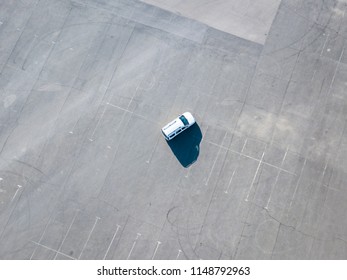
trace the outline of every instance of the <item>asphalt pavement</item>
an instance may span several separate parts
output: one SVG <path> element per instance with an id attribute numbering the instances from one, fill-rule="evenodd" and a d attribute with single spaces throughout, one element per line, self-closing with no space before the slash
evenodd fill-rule
<path id="1" fill-rule="evenodd" d="M 261 0 L 255 5 L 247 5 L 242 1 L 231 1 L 235 9 L 230 21 L 217 15 L 223 11 L 216 8 L 205 18 L 203 12 L 209 11 L 208 1 L 191 1 L 192 7 L 163 5 L 158 1 L 113 0 L 27 0 L 25 1 L 0 1 L 0 259 L 347 259 L 347 132 L 346 128 L 347 112 L 347 2 L 340 0 L 273 0 L 268 6 Z M 160 128 L 186 110 L 196 117 L 196 124 L 169 142 L 163 138 Z M 257 17 L 242 29 L 236 28 L 253 15 Z"/>

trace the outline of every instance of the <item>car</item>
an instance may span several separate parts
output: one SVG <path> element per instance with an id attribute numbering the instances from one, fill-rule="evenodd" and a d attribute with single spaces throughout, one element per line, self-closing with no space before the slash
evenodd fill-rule
<path id="1" fill-rule="evenodd" d="M 184 131 L 191 126 L 196 122 L 194 118 L 190 112 L 185 112 L 172 121 L 166 125 L 161 129 L 162 133 L 167 141 L 171 140 L 172 139 L 179 134 Z"/>

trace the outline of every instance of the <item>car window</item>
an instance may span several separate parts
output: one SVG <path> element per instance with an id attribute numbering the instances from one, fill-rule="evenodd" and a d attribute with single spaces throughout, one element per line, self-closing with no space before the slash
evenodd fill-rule
<path id="1" fill-rule="evenodd" d="M 187 119 L 182 115 L 179 117 L 181 121 L 182 121 L 185 126 L 188 125 L 189 125 L 189 123 Z"/>

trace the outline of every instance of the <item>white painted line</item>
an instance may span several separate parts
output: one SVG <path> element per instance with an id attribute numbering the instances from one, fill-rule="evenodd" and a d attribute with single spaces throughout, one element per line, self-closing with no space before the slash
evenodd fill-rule
<path id="1" fill-rule="evenodd" d="M 297 176 L 297 174 L 291 172 L 280 167 L 278 167 L 274 165 L 270 164 L 266 162 L 263 162 L 263 164 L 274 168 L 280 170 L 278 171 L 284 172 L 291 175 Z"/>
<path id="2" fill-rule="evenodd" d="M 39 243 L 34 241 L 29 241 L 33 243 L 34 243 L 34 244 L 42 247 L 48 250 L 55 252 L 56 254 L 60 254 L 71 259 L 75 260 L 76 259 L 72 257 L 56 250 L 54 249 Z"/>
<path id="3" fill-rule="evenodd" d="M 269 209 L 268 208 L 272 195 L 273 191 L 276 187 L 280 173 L 281 173 L 281 170 L 279 170 L 276 177 L 275 182 L 273 186 L 271 186 L 271 190 L 269 198 L 265 207 L 265 209 Z M 286 150 L 286 151 L 280 165 L 280 167 L 282 167 L 288 152 L 289 148 L 288 146 Z"/>
<path id="4" fill-rule="evenodd" d="M 107 106 L 104 106 L 103 112 L 102 113 L 95 127 L 89 140 L 93 139 L 93 137 L 100 123 L 100 122 L 104 115 L 106 111 Z"/>
<path id="5" fill-rule="evenodd" d="M 135 90 L 134 94 L 131 98 L 126 109 L 120 107 L 109 102 L 106 103 L 106 105 L 109 105 L 109 106 L 117 108 L 130 113 L 133 114 L 135 114 L 129 110 L 128 110 L 134 98 L 135 97 L 138 90 L 139 85 L 138 84 Z M 105 106 L 105 107 L 100 118 L 97 123 L 95 127 L 91 136 L 92 139 L 94 135 L 98 126 L 99 126 L 100 122 L 104 115 L 106 111 L 107 107 L 108 106 Z M 120 122 L 121 124 L 124 118 L 124 114 Z M 111 102 L 112 97 L 111 95 L 110 100 Z"/>
<path id="6" fill-rule="evenodd" d="M 113 237 L 109 245 L 103 258 L 105 260 L 110 249 L 112 244 L 113 244 L 113 242 L 119 230 L 119 229 L 121 226 L 117 224 L 117 228 L 114 235 L 113 236 Z"/>
<path id="7" fill-rule="evenodd" d="M 329 33 L 326 37 L 326 39 L 324 43 L 321 51 L 320 55 L 321 57 L 323 53 L 327 42 L 330 35 Z"/>
<path id="8" fill-rule="evenodd" d="M 218 152 L 213 164 L 208 176 L 208 177 L 205 183 L 205 186 L 209 185 L 208 184 L 213 171 L 218 158 L 221 150 L 221 147 L 219 147 Z M 221 146 L 223 146 L 223 144 L 227 135 L 227 131 L 226 131 L 222 141 Z"/>
<path id="9" fill-rule="evenodd" d="M 78 209 L 77 209 L 75 214 L 72 220 L 66 233 L 57 251 L 58 252 L 60 252 L 64 242 L 65 242 L 66 239 L 69 233 L 76 218 L 79 211 Z M 54 258 L 55 260 L 57 256 L 57 253 Z"/>
<path id="10" fill-rule="evenodd" d="M 93 232 L 99 219 L 101 219 L 100 217 L 96 217 L 94 224 L 91 230 L 85 243 L 82 249 L 78 258 L 79 259 L 80 259 L 82 255 L 85 248 L 86 248 L 87 244 L 88 243 Z"/>
<path id="11" fill-rule="evenodd" d="M 110 106 L 121 110 L 129 113 L 133 113 L 133 112 L 129 110 L 113 104 L 109 102 L 105 103 Z"/>
<path id="12" fill-rule="evenodd" d="M 73 126 L 70 132 L 68 133 L 73 134 L 73 132 L 75 129 L 79 121 L 79 119 L 78 119 Z"/>
<path id="13" fill-rule="evenodd" d="M 133 115 L 141 118 L 147 121 L 154 123 L 159 124 L 159 123 L 149 119 L 144 116 L 133 112 L 129 110 L 118 106 L 108 102 L 107 105 L 109 105 L 109 106 L 117 108 L 125 112 L 127 112 Z"/>
<path id="14" fill-rule="evenodd" d="M 178 250 L 178 253 L 176 257 L 176 261 L 178 259 L 182 251 L 183 250 Z"/>
<path id="15" fill-rule="evenodd" d="M 247 139 L 248 141 L 247 137 L 246 139 L 240 153 L 239 152 L 237 164 L 234 170 L 233 171 L 232 175 L 229 181 L 227 188 L 224 192 L 227 194 L 229 190 L 231 183 L 233 179 L 234 175 L 240 164 L 240 158 L 245 147 L 247 143 Z"/>
<path id="16" fill-rule="evenodd" d="M 159 246 L 161 243 L 160 241 L 157 241 L 157 245 L 153 254 L 152 259 L 153 260 L 155 256 Z"/>
<path id="17" fill-rule="evenodd" d="M 45 227 L 45 228 L 38 242 L 38 244 L 41 242 L 50 223 L 52 218 L 52 216 L 51 216 Z M 30 258 L 30 260 L 32 259 L 36 252 L 37 247 L 36 247 L 33 252 Z"/>
<path id="18" fill-rule="evenodd" d="M 293 201 L 297 191 L 301 177 L 302 174 L 305 166 L 306 164 L 307 159 L 305 157 L 305 160 L 303 164 L 303 166 L 300 172 L 298 180 L 296 185 L 295 190 L 291 199 L 290 205 L 289 206 L 289 210 L 291 209 Z"/>
<path id="19" fill-rule="evenodd" d="M 244 154 L 243 154 L 240 152 L 235 151 L 219 145 L 215 143 L 208 141 L 204 141 L 213 145 L 221 147 L 223 149 L 227 150 L 231 152 L 242 156 L 256 161 L 259 162 L 260 160 L 251 156 Z M 263 162 L 263 164 L 267 165 L 280 170 L 289 174 L 297 176 L 296 175 L 298 174 L 296 174 L 284 169 L 282 169 L 276 166 L 266 162 Z"/>
<path id="20" fill-rule="evenodd" d="M 17 189 L 14 195 L 11 200 L 11 202 L 14 200 L 18 192 L 22 187 L 21 185 L 17 185 L 18 188 Z"/>
<path id="21" fill-rule="evenodd" d="M 134 92 L 134 93 L 129 101 L 128 106 L 127 104 L 127 109 L 129 109 L 131 104 L 133 100 L 136 95 L 140 85 L 141 81 L 139 81 L 137 86 Z"/>
<path id="22" fill-rule="evenodd" d="M 325 217 L 326 207 L 325 209 L 326 201 L 328 196 L 328 192 L 332 189 L 334 190 L 334 189 L 329 187 L 329 185 L 325 186 L 324 183 L 322 186 L 326 188 L 326 191 L 324 199 L 323 204 L 320 208 L 321 210 L 320 217 Z M 321 224 L 322 223 L 317 222 L 315 227 L 314 228 L 313 232 L 316 232 L 318 228 Z M 308 256 L 311 256 L 311 253 L 314 243 L 313 241 L 312 244 L 310 248 Z M 326 167 L 327 165 L 329 160 L 327 160 L 327 162 Z M 335 190 L 339 192 L 341 191 L 339 190 Z M 302 220 L 301 223 L 302 225 Z"/>
<path id="23" fill-rule="evenodd" d="M 266 146 L 265 146 L 261 159 L 259 162 L 259 163 L 254 176 L 252 182 L 248 191 L 247 197 L 246 197 L 245 201 L 248 201 L 250 193 L 253 187 L 253 185 L 254 183 L 260 168 L 263 158 L 265 154 Z"/>
<path id="24" fill-rule="evenodd" d="M 324 184 L 324 178 L 327 168 L 329 161 L 329 159 L 327 159 L 323 172 L 322 177 L 322 179 L 321 179 L 323 182 Z"/>
<path id="25" fill-rule="evenodd" d="M 128 255 L 127 260 L 129 259 L 134 248 L 136 244 L 138 239 L 141 235 L 140 233 L 137 233 L 137 236 L 133 243 L 132 247 Z"/>
<path id="26" fill-rule="evenodd" d="M 317 71 L 317 67 L 315 67 L 311 80 L 311 83 L 314 79 Z"/>
<path id="27" fill-rule="evenodd" d="M 161 137 L 161 136 L 160 134 L 158 138 L 157 136 L 157 140 L 154 147 L 153 151 L 152 151 L 150 156 L 148 160 L 146 160 L 146 162 L 148 165 L 151 161 L 156 150 L 157 146 L 159 142 L 159 140 Z"/>
<path id="28" fill-rule="evenodd" d="M 337 66 L 336 66 L 332 80 L 330 84 L 328 95 L 329 93 L 329 96 L 334 82 L 335 80 L 336 75 L 339 68 L 339 66 L 341 62 L 342 57 L 344 53 L 344 48 L 343 48 L 340 55 L 339 59 L 337 63 Z"/>
<path id="29" fill-rule="evenodd" d="M 327 167 L 328 163 L 328 161 L 327 161 L 324 168 L 322 177 L 324 177 Z"/>
<path id="30" fill-rule="evenodd" d="M 11 203 L 13 201 L 17 194 L 19 190 L 20 189 L 17 189 L 14 195 L 11 200 Z"/>

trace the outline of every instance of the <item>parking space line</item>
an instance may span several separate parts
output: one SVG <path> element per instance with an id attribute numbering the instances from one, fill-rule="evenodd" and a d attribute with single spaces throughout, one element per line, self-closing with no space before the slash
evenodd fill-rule
<path id="1" fill-rule="evenodd" d="M 66 239 L 69 233 L 76 218 L 78 213 L 81 210 L 77 209 L 73 218 L 65 235 L 57 251 L 58 252 L 60 252 L 64 242 L 65 242 Z M 57 256 L 57 253 L 54 258 L 55 260 Z"/>
<path id="2" fill-rule="evenodd" d="M 132 113 L 129 109 L 128 111 L 132 98 L 128 105 L 126 109 L 110 103 L 111 102 L 106 102 L 105 106 L 100 118 L 99 119 L 94 129 L 90 138 L 88 139 L 91 141 L 93 141 L 93 137 L 105 113 L 107 109 L 107 105 L 109 105 L 116 108 L 120 109 L 126 112 L 128 112 L 132 114 L 133 112 Z M 120 122 L 121 124 L 124 118 L 124 115 L 123 115 L 121 120 Z M 110 98 L 111 101 L 112 97 L 112 95 Z"/>
<path id="3" fill-rule="evenodd" d="M 47 229 L 50 224 L 51 221 L 53 217 L 53 215 L 51 215 L 51 216 L 45 227 L 43 232 L 38 242 L 38 243 L 42 243 L 41 242 L 45 234 Z M 33 252 L 30 258 L 30 260 L 31 260 L 36 252 L 37 247 L 36 247 Z"/>
<path id="4" fill-rule="evenodd" d="M 327 167 L 329 160 L 328 158 L 326 161 L 326 162 L 322 175 L 322 179 L 321 177 L 322 183 L 318 185 L 320 186 L 318 187 L 323 187 L 323 188 L 325 187 L 323 183 L 324 183 L 323 178 L 324 180 L 324 177 Z M 306 216 L 307 208 L 309 203 L 306 203 L 305 208 L 303 212 L 302 219 L 301 217 L 300 223 L 302 226 L 305 216 Z M 329 187 L 327 187 L 326 194 L 325 194 L 323 206 L 319 209 L 321 209 L 321 211 L 325 211 L 324 210 L 325 203 L 329 189 Z M 315 227 L 317 230 L 318 225 Z"/>
<path id="5" fill-rule="evenodd" d="M 327 185 L 322 184 L 322 186 L 326 188 L 327 189 L 326 192 L 323 203 L 322 207 L 320 208 L 321 210 L 320 217 L 324 217 L 325 215 L 325 207 L 328 195 L 329 190 L 339 191 L 341 191 L 330 187 L 329 184 Z M 322 179 L 323 178 L 324 178 L 325 173 L 327 166 L 329 162 L 329 159 L 328 159 L 325 166 Z M 313 241 L 309 251 L 308 256 L 311 256 L 311 252 L 313 248 L 314 243 Z M 314 228 L 314 231 L 312 232 L 316 232 L 318 228 L 320 225 L 319 221 Z M 308 208 L 305 208 L 305 213 L 306 211 L 306 209 Z M 302 225 L 302 221 L 301 219 L 301 223 Z M 305 206 L 307 207 L 307 205 Z M 303 216 L 304 218 L 304 215 Z"/>
<path id="6" fill-rule="evenodd" d="M 157 241 L 157 244 L 155 250 L 151 259 L 153 260 L 155 256 L 159 246 L 161 243 L 160 241 Z"/>
<path id="7" fill-rule="evenodd" d="M 76 259 L 72 257 L 56 250 L 54 249 L 39 243 L 40 242 L 30 241 L 31 242 L 38 246 L 40 246 L 48 250 L 52 251 L 56 253 L 57 254 L 55 255 L 60 254 L 71 259 L 75 260 Z M 33 257 L 29 258 L 32 259 L 32 258 Z"/>
<path id="8" fill-rule="evenodd" d="M 256 158 L 255 158 L 251 156 L 244 154 L 242 154 L 242 152 L 235 151 L 228 148 L 222 146 L 213 142 L 207 141 L 206 142 L 216 146 L 222 147 L 220 148 L 230 151 L 232 153 L 234 153 L 247 158 L 254 160 L 258 162 L 261 160 Z M 285 172 L 291 175 L 297 176 L 298 175 L 289 171 L 279 167 L 263 161 L 262 163 L 265 165 L 267 165 L 277 169 L 283 172 Z"/>
<path id="9" fill-rule="evenodd" d="M 341 62 L 344 52 L 345 49 L 343 48 L 340 55 L 339 59 L 337 63 L 337 65 L 335 69 L 333 77 L 330 84 L 329 89 L 328 95 L 330 95 L 332 88 L 334 82 L 336 77 L 337 72 L 341 63 Z"/>
<path id="10" fill-rule="evenodd" d="M 322 56 L 327 42 L 329 38 L 330 34 L 328 34 L 324 43 L 322 49 L 320 53 L 320 58 Z"/>
<path id="11" fill-rule="evenodd" d="M 276 177 L 275 182 L 273 186 L 271 186 L 271 190 L 269 198 L 265 207 L 265 209 L 268 209 L 269 204 L 272 196 L 272 194 L 276 187 L 280 173 L 281 173 L 281 170 L 279 170 Z M 280 167 L 282 167 L 288 152 L 289 148 L 288 146 L 286 150 L 286 151 L 280 165 Z"/>
<path id="12" fill-rule="evenodd" d="M 105 92 L 99 106 L 103 103 L 104 98 L 106 98 L 106 94 L 108 93 L 109 89 L 109 88 L 112 84 L 114 78 L 118 69 L 118 64 L 117 64 L 107 84 Z M 93 137 L 98 126 L 105 113 L 107 107 L 106 105 L 101 116 L 97 123 L 89 140 L 92 141 L 93 141 Z M 134 28 L 132 28 L 132 30 L 127 42 L 126 41 L 125 47 L 120 57 L 119 56 L 119 60 L 120 62 L 125 52 L 125 50 L 129 43 L 134 33 Z M 111 101 L 113 96 L 113 94 L 112 93 L 108 101 Z M 138 86 L 137 87 L 133 97 L 135 96 L 137 92 Z M 132 99 L 131 100 L 128 105 L 128 109 L 132 100 Z"/>
<path id="13" fill-rule="evenodd" d="M 218 152 L 213 164 L 208 176 L 208 177 L 205 183 L 205 186 L 209 185 L 208 184 L 213 171 L 218 158 L 221 150 L 221 147 L 218 147 Z M 222 141 L 221 146 L 223 146 L 225 139 L 227 135 L 227 131 L 226 131 Z"/>
<path id="14" fill-rule="evenodd" d="M 320 57 L 322 57 L 326 44 L 328 41 L 330 35 L 329 33 L 326 37 L 326 38 L 321 51 L 320 53 Z M 315 67 L 313 74 L 311 79 L 311 83 L 314 79 L 317 71 L 317 67 Z M 318 59 L 316 62 L 316 65 L 314 66 L 316 66 L 319 61 Z"/>
<path id="15" fill-rule="evenodd" d="M 108 177 L 112 166 L 116 159 L 116 157 L 118 153 L 121 143 L 121 141 L 119 141 L 115 149 L 114 155 L 113 156 L 112 163 L 109 168 L 107 172 L 106 178 L 107 177 Z M 132 113 L 126 122 L 125 124 L 125 128 L 129 123 L 132 117 Z M 125 114 L 123 114 L 118 129 L 117 127 L 117 131 L 119 130 L 122 122 L 123 122 Z M 126 131 L 124 130 L 119 139 L 122 139 Z M 104 187 L 104 185 L 102 185 L 98 195 L 101 193 Z"/>
<path id="16" fill-rule="evenodd" d="M 128 255 L 127 260 L 129 259 L 134 248 L 136 244 L 138 239 L 141 235 L 140 233 L 137 233 L 137 236 L 133 243 L 132 247 Z"/>
<path id="17" fill-rule="evenodd" d="M 133 113 L 133 112 L 129 110 L 116 105 L 109 102 L 105 103 L 110 106 L 121 110 L 126 112 Z"/>
<path id="18" fill-rule="evenodd" d="M 105 260 L 110 249 L 112 244 L 113 244 L 113 242 L 121 226 L 117 224 L 117 228 L 108 247 L 105 254 L 103 258 L 103 260 Z"/>
<path id="19" fill-rule="evenodd" d="M 151 161 L 156 150 L 158 144 L 161 137 L 160 134 L 157 138 L 157 140 L 155 144 L 154 149 L 152 151 L 150 156 L 148 160 L 146 160 L 146 164 L 147 163 L 149 164 Z"/>
<path id="20" fill-rule="evenodd" d="M 245 147 L 247 143 L 247 139 L 248 141 L 247 137 L 246 139 L 240 153 L 238 155 L 237 164 L 233 171 L 232 175 L 229 181 L 227 188 L 224 192 L 227 194 L 229 189 L 235 173 L 238 168 L 240 164 L 240 158 Z"/>
<path id="21" fill-rule="evenodd" d="M 71 130 L 67 133 L 72 134 L 73 134 L 78 123 L 80 119 L 77 119 L 77 122 L 76 120 L 72 128 L 73 129 L 69 129 Z"/>
<path id="22" fill-rule="evenodd" d="M 247 197 L 246 197 L 245 201 L 248 201 L 249 197 L 250 194 L 253 187 L 253 185 L 255 181 L 261 165 L 263 161 L 263 158 L 265 154 L 265 151 L 267 146 L 266 144 L 261 158 L 258 165 L 254 176 L 252 180 L 252 182 L 248 191 Z"/>
<path id="23" fill-rule="evenodd" d="M 86 248 L 87 244 L 88 243 L 93 232 L 99 219 L 101 219 L 100 217 L 96 217 L 94 224 L 91 230 L 85 243 L 82 249 L 78 258 L 79 259 L 80 259 L 82 255 L 85 248 Z"/>
<path id="24" fill-rule="evenodd" d="M 182 249 L 181 251 L 179 248 L 178 253 L 176 257 L 176 261 L 178 259 L 182 251 Z"/>
<path id="25" fill-rule="evenodd" d="M 127 112 L 134 115 L 135 116 L 139 117 L 147 121 L 157 124 L 159 124 L 159 123 L 145 117 L 146 116 L 141 115 L 129 110 L 116 105 L 109 102 L 107 102 L 107 106 L 108 105 L 115 108 L 119 109 L 125 112 Z"/>
<path id="26" fill-rule="evenodd" d="M 295 187 L 295 189 L 292 197 L 291 200 L 288 211 L 290 211 L 290 210 L 292 206 L 293 201 L 297 191 L 301 177 L 306 164 L 307 158 L 305 158 L 305 161 L 304 161 L 302 169 L 301 169 L 297 183 Z"/>
<path id="27" fill-rule="evenodd" d="M 11 200 L 11 202 L 14 200 L 18 192 L 22 187 L 21 185 L 17 185 L 17 189 Z"/>
<path id="28" fill-rule="evenodd" d="M 107 106 L 104 106 L 103 112 L 102 113 L 96 125 L 95 126 L 93 131 L 89 139 L 91 141 L 93 141 L 93 137 L 100 123 L 100 122 L 104 115 L 106 111 Z"/>
<path id="29" fill-rule="evenodd" d="M 329 159 L 327 159 L 324 169 L 322 175 L 322 180 L 321 178 L 322 182 L 322 185 L 324 185 L 324 178 L 327 168 L 329 161 Z"/>
<path id="30" fill-rule="evenodd" d="M 263 162 L 263 164 L 274 168 L 282 172 L 284 172 L 291 175 L 296 176 L 298 175 L 294 173 L 280 167 L 270 164 L 266 162 Z"/>

